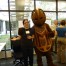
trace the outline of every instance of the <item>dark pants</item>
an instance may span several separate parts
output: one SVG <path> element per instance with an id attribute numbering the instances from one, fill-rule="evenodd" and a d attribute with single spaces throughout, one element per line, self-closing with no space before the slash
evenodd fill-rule
<path id="1" fill-rule="evenodd" d="M 29 65 L 32 66 L 33 66 L 33 48 L 25 48 L 23 49 L 24 61 L 24 65 L 27 66 L 28 66 L 28 62 L 29 62 Z"/>
<path id="2" fill-rule="evenodd" d="M 38 66 L 43 66 L 42 60 L 42 56 L 46 56 L 48 66 L 55 66 L 52 61 L 51 52 L 50 51 L 46 52 L 41 52 L 36 48 L 35 47 L 35 51 L 37 55 L 37 62 Z"/>

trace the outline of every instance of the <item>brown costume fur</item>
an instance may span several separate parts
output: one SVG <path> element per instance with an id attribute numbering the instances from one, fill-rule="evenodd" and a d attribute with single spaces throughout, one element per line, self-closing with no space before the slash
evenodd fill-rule
<path id="1" fill-rule="evenodd" d="M 42 56 L 46 56 L 47 61 L 47 65 L 50 66 L 55 66 L 52 61 L 51 52 L 50 50 L 46 52 L 44 52 L 40 51 L 37 47 L 39 43 L 41 47 L 40 40 L 38 37 L 38 36 L 42 36 L 43 38 L 43 31 L 44 31 L 46 27 L 47 31 L 46 35 L 47 39 L 48 37 L 52 38 L 50 37 L 54 37 L 54 32 L 52 32 L 52 31 L 49 26 L 49 25 L 45 23 L 46 17 L 44 12 L 42 11 L 44 10 L 39 9 L 37 10 L 33 10 L 32 15 L 32 20 L 34 24 L 34 32 L 35 30 L 34 38 L 34 42 L 35 50 L 37 57 L 37 62 L 38 66 L 43 66 L 42 60 Z M 41 34 L 42 34 L 42 35 L 35 34 L 37 33 L 37 32 Z M 44 39 L 43 41 L 45 41 Z M 44 62 L 44 61 L 43 60 L 43 62 Z"/>

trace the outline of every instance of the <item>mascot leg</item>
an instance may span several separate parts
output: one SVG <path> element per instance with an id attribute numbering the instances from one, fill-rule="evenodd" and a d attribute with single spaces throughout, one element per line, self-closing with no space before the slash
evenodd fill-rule
<path id="1" fill-rule="evenodd" d="M 53 61 L 51 56 L 51 52 L 49 51 L 50 52 L 46 52 L 45 56 L 46 54 L 47 64 L 49 66 L 57 66 L 53 64 Z"/>
<path id="2" fill-rule="evenodd" d="M 42 54 L 39 50 L 35 48 L 35 50 L 37 57 L 37 66 L 43 66 L 42 61 Z"/>

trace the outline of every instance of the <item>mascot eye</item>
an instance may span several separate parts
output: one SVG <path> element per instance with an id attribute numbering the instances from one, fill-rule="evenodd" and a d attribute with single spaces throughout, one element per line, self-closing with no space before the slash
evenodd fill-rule
<path id="1" fill-rule="evenodd" d="M 36 17 L 35 20 L 38 20 Z"/>
<path id="2" fill-rule="evenodd" d="M 41 20 L 43 17 L 40 17 Z"/>

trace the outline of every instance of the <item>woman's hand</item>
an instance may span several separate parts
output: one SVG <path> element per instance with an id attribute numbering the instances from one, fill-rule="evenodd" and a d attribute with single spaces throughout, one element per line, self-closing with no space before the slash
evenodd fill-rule
<path id="1" fill-rule="evenodd" d="M 14 37 L 10 40 L 15 41 L 16 41 L 16 37 Z"/>
<path id="2" fill-rule="evenodd" d="M 32 39 L 32 36 L 27 36 L 27 39 Z"/>
<path id="3" fill-rule="evenodd" d="M 33 39 L 34 37 L 34 35 L 30 36 L 30 35 L 26 37 L 29 39 Z"/>
<path id="4" fill-rule="evenodd" d="M 14 41 L 22 39 L 21 38 L 21 36 L 17 36 L 19 37 L 14 37 L 10 40 Z"/>

